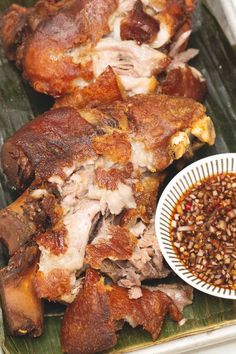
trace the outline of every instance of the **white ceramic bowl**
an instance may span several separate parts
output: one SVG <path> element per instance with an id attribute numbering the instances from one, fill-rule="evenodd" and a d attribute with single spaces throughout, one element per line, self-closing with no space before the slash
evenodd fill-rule
<path id="1" fill-rule="evenodd" d="M 194 184 L 208 177 L 221 173 L 229 173 L 236 172 L 236 153 L 228 153 L 224 154 L 214 155 L 200 160 L 190 165 L 177 174 L 169 183 L 163 192 L 159 201 L 156 213 L 155 221 L 156 233 L 162 253 L 167 262 L 177 275 L 193 287 L 208 294 L 223 298 L 236 299 L 236 290 L 226 289 L 209 284 L 199 279 L 186 269 L 177 256 L 172 246 L 172 243 L 170 239 L 170 223 L 173 210 L 177 202 L 184 192 L 190 188 Z"/>

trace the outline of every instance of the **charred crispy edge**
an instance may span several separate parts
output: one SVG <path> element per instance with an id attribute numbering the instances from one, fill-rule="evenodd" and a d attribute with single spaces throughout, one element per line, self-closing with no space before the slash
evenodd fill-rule
<path id="1" fill-rule="evenodd" d="M 83 108 L 88 105 L 94 107 L 103 104 L 110 103 L 116 100 L 122 100 L 125 94 L 123 89 L 119 81 L 112 68 L 108 67 L 96 80 L 84 88 L 83 89 L 77 88 L 74 92 L 56 100 L 54 107 L 55 108 L 70 106 L 78 108 Z"/>
<path id="2" fill-rule="evenodd" d="M 27 199 L 29 195 L 28 189 L 25 193 L 9 206 L 4 209 L 0 211 L 0 239 L 7 248 L 10 255 L 12 255 L 25 243 L 29 240 L 36 230 L 36 226 L 25 214 L 24 216 L 23 208 L 27 203 Z"/>
<path id="3" fill-rule="evenodd" d="M 0 272 L 0 291 L 5 320 L 9 334 L 14 335 L 22 335 L 29 334 L 35 337 L 41 335 L 43 323 L 43 309 L 41 301 L 37 297 L 32 282 L 36 270 L 38 258 L 38 248 L 34 245 L 29 245 L 24 247 L 23 247 L 11 258 L 7 267 L 3 268 Z"/>

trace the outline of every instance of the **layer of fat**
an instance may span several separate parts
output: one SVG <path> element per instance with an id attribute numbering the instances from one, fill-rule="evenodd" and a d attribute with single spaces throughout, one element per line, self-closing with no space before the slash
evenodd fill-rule
<path id="1" fill-rule="evenodd" d="M 155 172 L 154 161 L 154 154 L 150 151 L 147 150 L 144 143 L 139 141 L 132 141 L 131 144 L 132 150 L 131 157 L 131 161 L 133 164 L 135 168 L 140 167 L 144 167 L 151 171 Z"/>
<path id="2" fill-rule="evenodd" d="M 96 200 L 99 200 L 101 211 L 103 215 L 108 208 L 111 214 L 117 215 L 121 213 L 124 208 L 136 208 L 136 203 L 134 198 L 133 191 L 131 187 L 123 183 L 119 182 L 117 189 L 113 190 L 102 189 L 97 186 L 93 185 L 90 186 L 88 194 L 88 198 Z"/>
<path id="3" fill-rule="evenodd" d="M 45 189 L 35 189 L 37 190 L 33 190 L 30 194 L 30 196 L 34 198 L 34 199 L 38 199 L 48 196 L 48 191 Z"/>
<path id="4" fill-rule="evenodd" d="M 126 90 L 129 96 L 135 95 L 138 94 L 149 94 L 154 92 L 158 84 L 158 83 L 157 79 L 153 76 L 146 78 L 148 77 L 138 77 L 138 78 L 125 75 L 119 75 L 120 80 L 123 86 Z"/>

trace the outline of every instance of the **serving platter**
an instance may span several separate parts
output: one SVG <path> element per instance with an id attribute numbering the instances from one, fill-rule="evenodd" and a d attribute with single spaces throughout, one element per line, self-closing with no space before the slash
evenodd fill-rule
<path id="1" fill-rule="evenodd" d="M 203 74 L 208 81 L 209 94 L 205 103 L 209 114 L 213 119 L 216 127 L 217 137 L 215 147 L 205 148 L 198 152 L 194 159 L 196 159 L 218 153 L 231 152 L 236 152 L 236 66 L 236 56 L 220 28 L 205 6 L 202 4 L 195 23 L 195 31 L 191 40 L 191 45 L 199 49 L 200 53 L 193 63 Z M 36 93 L 24 82 L 14 66 L 7 61 L 1 47 L 0 52 L 0 139 L 1 143 L 27 121 L 50 107 L 53 102 L 47 97 Z M 236 323 L 236 302 L 231 300 L 225 300 L 194 291 L 194 303 L 185 309 L 184 314 L 187 320 L 185 324 L 180 327 L 171 321 L 166 320 L 160 336 L 157 343 L 169 342 L 174 339 L 230 325 Z M 25 337 L 17 338 L 10 337 L 5 334 L 2 318 L 0 320 L 0 340 L 4 353 L 16 354 L 14 353 L 31 354 L 45 353 L 56 354 L 61 353 L 59 335 L 59 329 L 64 307 L 53 304 L 46 304 L 46 318 L 44 332 L 41 338 L 33 339 Z M 124 330 L 120 333 L 118 345 L 109 352 L 123 352 L 155 345 L 148 334 L 139 328 L 135 329 L 125 326 Z M 7 187 L 4 177 L 1 173 L 0 200 L 0 207 L 3 207 L 16 197 Z M 9 0 L 2 0 L 0 4 L 0 12 L 14 2 Z M 24 5 L 33 4 L 32 0 L 14 1 Z M 5 260 L 5 255 L 1 249 L 0 256 L 0 261 L 3 266 Z M 168 281 L 176 281 L 175 276 Z"/>

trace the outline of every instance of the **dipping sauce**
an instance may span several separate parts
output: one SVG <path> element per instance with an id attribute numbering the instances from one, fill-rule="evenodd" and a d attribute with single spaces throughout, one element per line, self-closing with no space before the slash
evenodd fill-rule
<path id="1" fill-rule="evenodd" d="M 173 248 L 178 257 L 186 268 L 197 277 L 206 282 L 213 285 L 229 289 L 236 289 L 236 173 L 230 174 L 221 174 L 210 177 L 192 186 L 178 201 L 173 211 L 170 231 Z"/>

